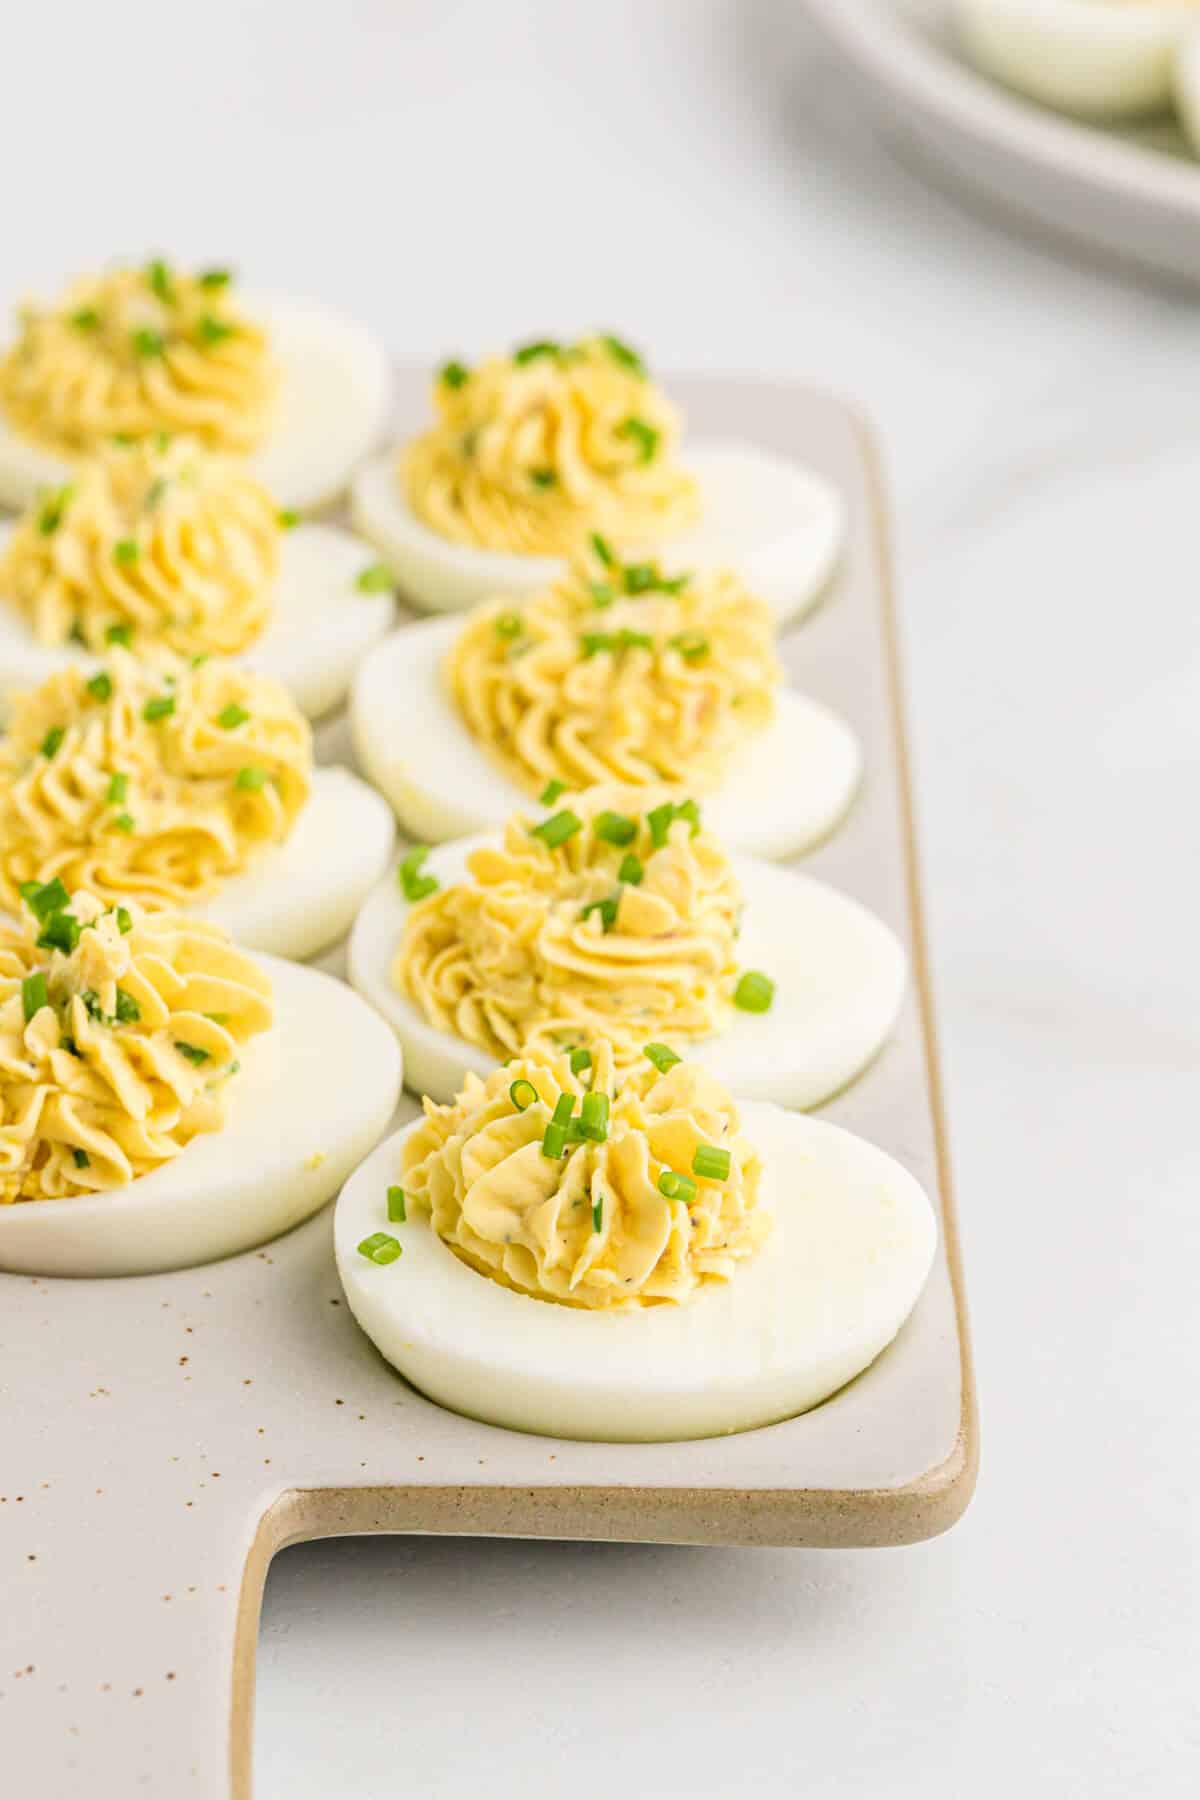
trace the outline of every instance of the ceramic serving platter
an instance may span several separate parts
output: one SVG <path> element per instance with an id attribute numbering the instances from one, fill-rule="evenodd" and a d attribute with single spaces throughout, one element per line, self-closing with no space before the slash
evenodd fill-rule
<path id="1" fill-rule="evenodd" d="M 964 186 L 1014 223 L 1049 231 L 1091 254 L 1195 287 L 1200 284 L 1200 168 L 1175 123 L 1164 118 L 1117 128 L 1067 118 L 1007 89 L 970 66 L 956 44 L 950 0 L 798 0 L 802 9 L 859 79 L 862 92 L 879 113 L 891 135 L 941 184 Z"/>
<path id="2" fill-rule="evenodd" d="M 800 387 L 705 378 L 672 383 L 697 433 L 739 435 L 814 465 L 846 495 L 850 522 L 846 558 L 822 606 L 785 640 L 784 656 L 796 681 L 849 718 L 865 747 L 865 780 L 850 817 L 804 865 L 874 907 L 910 946 L 913 989 L 892 1042 L 824 1115 L 876 1141 L 917 1175 L 937 1203 L 941 1247 L 923 1298 L 898 1339 L 863 1376 L 806 1417 L 731 1438 L 661 1445 L 562 1442 L 493 1429 L 441 1410 L 405 1385 L 357 1331 L 334 1274 L 329 1211 L 262 1250 L 190 1271 L 124 1280 L 45 1280 L 0 1273 L 0 1764 L 30 1800 L 129 1800 L 142 1792 L 175 1800 L 245 1800 L 249 1794 L 253 1674 L 261 1590 L 269 1560 L 280 1547 L 320 1536 L 380 1532 L 513 1535 L 725 1545 L 869 1546 L 908 1543 L 947 1529 L 970 1499 L 976 1462 L 975 1409 L 919 907 L 883 499 L 872 443 L 860 420 L 836 399 Z M 412 430 L 426 408 L 424 377 L 412 371 L 397 378 L 400 428 Z M 323 755 L 337 755 L 345 737 L 336 723 L 321 732 Z M 293 1122 L 298 1160 L 309 1150 L 301 1116 Z M 330 1082 L 338 1081 L 338 1044 L 328 1044 Z"/>

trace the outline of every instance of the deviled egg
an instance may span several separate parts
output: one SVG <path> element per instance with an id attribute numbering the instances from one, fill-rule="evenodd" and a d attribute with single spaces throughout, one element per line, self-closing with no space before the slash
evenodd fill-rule
<path id="1" fill-rule="evenodd" d="M 26 891 L 20 924 L 0 924 L 0 1269 L 51 1275 L 122 1275 L 179 1267 L 235 1253 L 291 1228 L 324 1204 L 385 1131 L 398 1095 L 402 1067 L 393 1038 L 365 1005 L 332 978 L 288 963 L 245 955 L 215 926 L 188 915 L 144 912 L 135 902 L 111 906 L 56 879 Z M 329 1080 L 328 1046 L 336 1041 L 341 1081 Z"/>
<path id="2" fill-rule="evenodd" d="M 182 655 L 237 655 L 284 684 L 309 716 L 318 717 L 343 699 L 358 661 L 395 620 L 391 577 L 350 533 L 282 511 L 241 460 L 206 450 L 193 440 L 156 434 L 104 445 L 80 461 L 69 484 L 45 493 L 14 526 L 0 526 L 0 690 L 39 681 L 56 669 L 101 655 L 115 633 L 142 655 L 163 647 Z"/>
<path id="3" fill-rule="evenodd" d="M 1200 24 L 1200 0 L 954 0 L 958 32 L 966 50 L 979 67 L 1011 87 L 1057 110 L 1085 117 L 1115 119 L 1142 116 L 1167 109 L 1172 98 L 1174 54 L 1186 34 Z"/>
<path id="4" fill-rule="evenodd" d="M 681 1050 L 743 1097 L 813 1107 L 852 1080 L 876 1054 L 894 1025 L 906 984 L 906 957 L 894 934 L 865 908 L 819 881 L 749 858 L 730 859 L 692 801 L 680 801 L 675 791 L 606 787 L 565 796 L 541 822 L 518 814 L 500 835 L 410 853 L 369 898 L 350 935 L 349 970 L 353 985 L 391 1022 L 402 1043 L 410 1086 L 440 1102 L 452 1098 L 468 1073 L 485 1078 L 499 1062 L 525 1051 L 568 1052 L 574 1066 L 587 1067 L 594 1038 L 604 1039 L 619 1070 L 641 1063 L 647 1042 L 674 1058 Z"/>
<path id="5" fill-rule="evenodd" d="M 652 786 L 667 780 L 705 798 L 711 824 L 731 846 L 777 858 L 808 849 L 836 826 L 850 804 L 861 771 L 858 744 L 843 722 L 819 704 L 783 688 L 769 609 L 734 574 L 722 571 L 667 576 L 655 563 L 622 564 L 604 537 L 592 533 L 591 556 L 554 585 L 519 603 L 494 601 L 462 619 L 430 621 L 400 631 L 364 658 L 352 688 L 351 724 L 358 761 L 416 839 L 433 843 L 498 826 L 527 799 L 605 780 Z"/>
<path id="6" fill-rule="evenodd" d="M 814 1407 L 866 1368 L 890 1343 L 916 1303 L 933 1259 L 937 1230 L 931 1205 L 914 1178 L 879 1149 L 833 1126 L 759 1102 L 736 1103 L 713 1075 L 683 1061 L 619 1071 L 602 1041 L 586 1071 L 574 1071 L 567 1056 L 528 1055 L 480 1080 L 470 1076 L 454 1105 L 426 1105 L 426 1116 L 380 1146 L 344 1188 L 335 1212 L 338 1271 L 355 1318 L 386 1359 L 436 1403 L 501 1426 L 561 1437 L 616 1441 L 654 1441 L 719 1435 L 766 1425 Z"/>
<path id="7" fill-rule="evenodd" d="M 725 441 L 679 445 L 680 418 L 635 351 L 614 336 L 599 334 L 571 345 L 539 340 L 470 368 L 455 360 L 444 365 L 434 382 L 435 423 L 414 441 L 363 467 L 352 486 L 355 525 L 387 558 L 407 599 L 430 611 L 460 610 L 497 595 L 517 596 L 555 581 L 595 531 L 638 559 L 653 553 L 669 568 L 731 563 L 769 601 L 779 621 L 801 615 L 816 602 L 839 555 L 845 514 L 837 491 L 814 473 L 750 445 Z"/>
<path id="8" fill-rule="evenodd" d="M 200 907 L 248 946 L 302 958 L 341 936 L 390 859 L 394 829 L 387 806 L 366 784 L 342 768 L 312 770 L 311 728 L 281 686 L 236 664 L 208 659 L 196 666 L 166 655 L 156 663 L 139 661 L 117 643 L 96 673 L 67 668 L 15 699 L 0 747 L 0 907 L 15 908 L 24 886 L 59 878 L 112 904 L 129 898 L 156 907 Z"/>
<path id="9" fill-rule="evenodd" d="M 27 303 L 19 311 L 16 337 L 0 360 L 0 501 L 17 508 L 31 503 L 40 488 L 58 488 L 70 480 L 74 461 L 114 436 L 142 437 L 156 431 L 191 435 L 209 448 L 250 458 L 251 470 L 286 507 L 308 509 L 336 497 L 382 430 L 390 398 L 391 377 L 382 348 L 362 327 L 312 304 L 234 295 L 232 277 L 224 268 L 188 273 L 157 259 L 142 268 L 123 266 L 79 278 L 52 304 Z"/>

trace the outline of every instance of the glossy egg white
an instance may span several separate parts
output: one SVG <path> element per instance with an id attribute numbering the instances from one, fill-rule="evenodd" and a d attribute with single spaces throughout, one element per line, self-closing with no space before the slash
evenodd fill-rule
<path id="1" fill-rule="evenodd" d="M 250 469 L 286 508 L 309 510 L 333 500 L 344 490 L 354 469 L 374 447 L 382 433 L 391 406 L 392 374 L 383 346 L 359 323 L 312 303 L 238 293 L 239 308 L 265 328 L 284 371 L 279 416 L 268 442 L 248 460 Z M 37 447 L 12 431 L 0 413 L 0 503 L 19 511 L 32 502 L 40 488 L 58 486 L 70 478 L 70 462 Z"/>
<path id="2" fill-rule="evenodd" d="M 1164 0 L 1162 4 L 1122 4 L 1113 0 L 954 0 L 957 30 L 968 55 L 983 71 L 1044 104 L 1067 113 L 1101 119 L 1136 117 L 1165 109 L 1171 101 L 1173 53 L 1188 27 L 1198 22 L 1196 10 Z"/>
<path id="3" fill-rule="evenodd" d="M 813 1107 L 845 1086 L 874 1058 L 893 1028 L 907 985 L 907 958 L 893 931 L 857 901 L 808 876 L 744 856 L 731 859 L 745 902 L 738 952 L 739 967 L 764 971 L 777 984 L 771 1010 L 760 1014 L 735 1011 L 726 1030 L 687 1049 L 687 1058 L 708 1069 L 737 1096 L 798 1108 Z M 393 1026 L 403 1046 L 407 1081 L 413 1091 L 446 1104 L 460 1091 L 467 1071 L 486 1077 L 496 1060 L 477 1046 L 431 1025 L 414 1002 L 394 988 L 390 973 L 409 907 L 395 878 L 388 878 L 369 896 L 351 934 L 348 968 L 353 985 Z M 496 838 L 475 838 L 434 849 L 422 868 L 445 887 L 468 879 L 466 861 L 475 848 Z"/>
<path id="4" fill-rule="evenodd" d="M 324 1206 L 372 1148 L 391 1122 L 400 1088 L 403 1064 L 394 1037 L 382 1022 L 351 990 L 327 975 L 270 957 L 260 958 L 273 983 L 274 1025 L 244 1048 L 223 1130 L 194 1139 L 175 1160 L 129 1184 L 100 1194 L 0 1207 L 0 1270 L 50 1276 L 133 1276 L 194 1265 L 252 1248 L 292 1228 Z"/>
<path id="5" fill-rule="evenodd" d="M 325 524 L 303 523 L 284 533 L 280 545 L 280 571 L 274 598 L 274 616 L 262 636 L 237 660 L 280 681 L 309 718 L 319 718 L 344 701 L 358 663 L 391 629 L 396 614 L 392 594 L 361 591 L 356 580 L 376 559 L 368 546 L 348 532 Z M 25 620 L 0 594 L 0 708 L 4 691 L 37 685 L 62 666 L 74 663 L 94 666 L 98 659 L 73 645 L 47 647 L 37 642 Z M 0 524 L 0 551 L 14 527 Z"/>
<path id="6" fill-rule="evenodd" d="M 772 1233 L 726 1284 L 708 1284 L 683 1305 L 599 1312 L 550 1303 L 509 1290 L 464 1264 L 412 1210 L 403 1224 L 388 1223 L 386 1191 L 399 1177 L 403 1130 L 380 1146 L 345 1187 L 334 1215 L 338 1271 L 355 1318 L 385 1358 L 430 1400 L 489 1423 L 548 1436 L 603 1441 L 662 1441 L 722 1435 L 762 1426 L 803 1413 L 840 1389 L 885 1350 L 915 1306 L 930 1269 L 938 1237 L 933 1209 L 915 1178 L 884 1152 L 840 1128 L 760 1102 L 739 1103 L 743 1130 L 764 1161 L 762 1196 L 775 1217 Z M 357 1244 L 377 1231 L 389 1232 L 403 1245 L 397 1261 L 378 1267 L 358 1253 Z"/>
<path id="7" fill-rule="evenodd" d="M 704 514 L 694 529 L 648 551 L 668 570 L 730 566 L 773 608 L 778 624 L 801 616 L 819 600 L 839 554 L 844 534 L 845 508 L 838 491 L 813 472 L 753 446 L 731 442 L 686 446 L 682 460 L 700 481 L 705 501 Z M 397 480 L 397 449 L 363 467 L 351 488 L 355 527 L 376 545 L 393 570 L 404 596 L 426 611 L 458 611 L 503 594 L 520 595 L 550 584 L 565 572 L 561 559 L 478 549 L 449 542 L 419 520 L 408 505 Z M 623 552 L 633 561 L 639 553 L 633 545 Z"/>
<path id="8" fill-rule="evenodd" d="M 445 656 L 462 628 L 460 619 L 429 620 L 396 632 L 364 659 L 356 674 L 351 697 L 351 728 L 358 764 L 391 803 L 408 834 L 431 845 L 497 827 L 515 810 L 538 811 L 538 804 L 495 765 L 473 737 L 445 691 L 440 670 Z M 861 776 L 861 754 L 853 733 L 835 713 L 787 687 L 778 692 L 774 722 L 743 745 L 720 789 L 701 797 L 706 822 L 730 848 L 779 859 L 809 849 L 832 831 L 848 809 Z"/>

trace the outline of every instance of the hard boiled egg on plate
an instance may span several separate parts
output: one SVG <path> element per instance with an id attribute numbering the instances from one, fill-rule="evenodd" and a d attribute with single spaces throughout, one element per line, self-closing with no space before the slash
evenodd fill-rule
<path id="1" fill-rule="evenodd" d="M 371 652 L 359 667 L 352 690 L 351 721 L 357 760 L 369 778 L 390 801 L 407 832 L 422 842 L 437 843 L 496 827 L 530 798 L 494 763 L 473 736 L 445 689 L 441 666 L 463 628 L 461 619 L 429 620 L 401 630 Z M 703 797 L 706 821 L 728 846 L 761 856 L 780 858 L 807 850 L 829 833 L 846 813 L 858 783 L 862 761 L 856 739 L 840 718 L 818 703 L 786 687 L 778 694 L 774 719 L 740 747 L 721 786 Z"/>
<path id="2" fill-rule="evenodd" d="M 1132 118 L 1165 110 L 1171 103 L 1175 52 L 1190 29 L 1200 25 L 1200 11 L 1195 0 L 955 0 L 955 18 L 962 42 L 974 62 L 987 73 L 1044 104 L 1068 113 L 1100 119 Z"/>
<path id="3" fill-rule="evenodd" d="M 815 879 L 747 856 L 730 858 L 743 903 L 736 957 L 740 968 L 766 975 L 774 990 L 766 1011 L 735 1010 L 717 1034 L 689 1048 L 688 1060 L 711 1071 L 736 1094 L 795 1107 L 813 1107 L 849 1083 L 875 1056 L 893 1028 L 906 986 L 908 963 L 892 931 L 859 903 Z M 354 926 L 349 947 L 349 975 L 354 986 L 392 1024 L 404 1048 L 407 1076 L 413 1090 L 445 1103 L 459 1090 L 468 1072 L 485 1078 L 498 1060 L 476 1044 L 430 1023 L 418 1004 L 394 984 L 392 973 L 405 924 L 413 909 L 396 880 L 388 878 L 371 893 Z M 432 850 L 420 869 L 421 886 L 433 880 L 443 889 L 470 879 L 467 862 L 473 851 L 501 841 L 491 836 L 446 844 Z"/>
<path id="4" fill-rule="evenodd" d="M 193 432 L 213 448 L 249 455 L 252 470 L 287 508 L 309 509 L 335 498 L 380 435 L 390 405 L 391 375 L 383 349 L 363 327 L 314 303 L 234 293 L 228 271 L 213 269 L 190 275 L 157 259 L 143 269 L 119 268 L 78 280 L 52 306 L 21 309 L 18 340 L 0 366 L 0 501 L 15 508 L 29 504 L 41 488 L 58 488 L 69 480 L 74 458 L 113 434 L 141 435 L 152 430 Z"/>
<path id="5" fill-rule="evenodd" d="M 646 1442 L 715 1436 L 772 1424 L 818 1405 L 867 1367 L 894 1338 L 918 1299 L 935 1253 L 936 1226 L 931 1205 L 914 1177 L 881 1150 L 837 1127 L 757 1101 L 740 1104 L 740 1131 L 762 1160 L 761 1200 L 774 1219 L 764 1243 L 725 1280 L 704 1285 L 683 1303 L 589 1310 L 515 1291 L 462 1260 L 410 1203 L 402 1223 L 388 1197 L 399 1182 L 402 1147 L 419 1122 L 382 1144 L 347 1184 L 335 1210 L 335 1245 L 339 1274 L 357 1321 L 386 1359 L 431 1400 L 458 1412 L 513 1429 L 575 1439 Z"/>
<path id="6" fill-rule="evenodd" d="M 176 1157 L 126 1185 L 95 1193 L 0 1206 L 0 1269 L 29 1274 L 96 1277 L 141 1274 L 195 1265 L 250 1249 L 294 1227 L 323 1207 L 361 1163 L 391 1121 L 400 1087 L 401 1061 L 393 1034 L 357 996 L 330 976 L 265 955 L 256 959 L 271 981 L 273 1015 L 271 1027 L 241 1051 L 241 1066 L 231 1084 L 228 1115 L 221 1129 L 193 1138 Z"/>

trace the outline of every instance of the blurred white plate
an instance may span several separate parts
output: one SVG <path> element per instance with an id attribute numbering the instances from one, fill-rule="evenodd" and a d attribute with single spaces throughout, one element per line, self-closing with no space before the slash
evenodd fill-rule
<path id="1" fill-rule="evenodd" d="M 905 140 L 940 180 L 965 183 L 1019 220 L 1048 228 L 1079 246 L 1200 286 L 1200 166 L 1190 157 L 1181 134 L 1168 119 L 1132 128 L 1095 127 L 1059 116 L 1007 90 L 973 69 L 956 50 L 947 0 L 799 0 L 802 8 L 827 40 L 862 79 L 891 131 Z"/>

